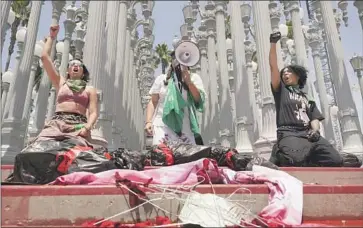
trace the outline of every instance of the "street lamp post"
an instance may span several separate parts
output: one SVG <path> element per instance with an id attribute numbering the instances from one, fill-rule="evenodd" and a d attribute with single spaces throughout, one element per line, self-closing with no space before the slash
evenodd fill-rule
<path id="1" fill-rule="evenodd" d="M 14 95 L 11 100 L 9 107 L 8 115 L 4 121 L 4 124 L 2 128 L 2 155 L 6 162 L 13 162 L 16 155 L 21 151 L 22 147 L 21 141 L 23 141 L 23 136 L 21 133 L 22 116 L 23 112 L 26 93 L 27 92 L 25 88 L 28 84 L 29 80 L 29 74 L 31 67 L 32 59 L 37 36 L 41 10 L 42 6 L 42 1 L 32 1 L 31 12 L 30 12 L 27 35 L 26 41 L 24 47 L 24 53 L 19 63 L 19 67 L 15 74 L 14 85 Z"/>
<path id="2" fill-rule="evenodd" d="M 3 116 L 4 112 L 4 111 L 7 98 L 9 90 L 10 85 L 13 80 L 14 76 L 13 72 L 9 70 L 3 74 L 1 84 L 2 88 L 1 93 L 1 111 L 0 111 Z M 2 120 L 2 115 L 1 118 Z"/>
<path id="3" fill-rule="evenodd" d="M 32 101 L 33 96 L 32 96 L 34 84 L 34 82 L 37 70 L 42 51 L 43 48 L 39 42 L 37 42 L 34 48 L 34 52 L 32 62 L 27 91 L 24 107 L 22 121 L 23 121 L 22 126 L 23 131 L 24 135 L 23 139 L 23 143 L 24 145 L 27 139 L 28 127 L 29 121 L 30 109 Z"/>
<path id="4" fill-rule="evenodd" d="M 363 31 L 363 1 L 359 0 L 355 0 L 354 2 L 354 6 L 357 8 L 359 17 L 361 23 L 362 29 Z"/>
<path id="5" fill-rule="evenodd" d="M 363 97 L 363 79 L 362 75 L 363 67 L 363 56 L 358 56 L 356 53 L 350 60 L 350 62 L 354 70 L 357 74 L 357 76 L 359 81 L 360 89 L 362 97 Z"/>
<path id="6" fill-rule="evenodd" d="M 18 72 L 19 64 L 21 58 L 23 54 L 24 47 L 24 43 L 26 38 L 27 29 L 25 27 L 21 27 L 17 32 L 16 34 L 17 48 L 18 46 L 17 54 L 15 58 L 16 59 L 14 75 Z M 11 100 L 13 96 L 14 90 L 14 78 L 12 81 L 12 85 L 11 83 L 10 86 L 7 98 L 3 112 L 3 118 L 4 120 L 7 115 L 9 110 Z"/>
<path id="7" fill-rule="evenodd" d="M 11 26 L 15 20 L 15 13 L 10 9 L 7 20 L 7 24 L 6 22 L 5 24 L 2 32 L 1 51 L 3 50 L 4 42 L 5 42 L 6 34 L 9 28 L 10 30 Z"/>

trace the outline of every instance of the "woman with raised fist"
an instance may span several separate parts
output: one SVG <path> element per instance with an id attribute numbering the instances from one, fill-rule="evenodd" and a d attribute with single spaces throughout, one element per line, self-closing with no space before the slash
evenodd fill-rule
<path id="1" fill-rule="evenodd" d="M 320 134 L 320 121 L 325 119 L 318 109 L 316 104 L 303 89 L 307 80 L 307 71 L 303 66 L 295 65 L 291 65 L 279 70 L 277 62 L 276 44 L 281 39 L 281 32 L 277 32 L 270 35 L 270 48 L 269 61 L 271 73 L 271 87 L 275 102 L 276 112 L 277 136 L 277 143 L 276 150 L 272 155 L 270 161 L 276 163 L 280 166 L 320 166 L 337 167 L 342 166 L 342 158 L 336 149 L 324 138 Z"/>

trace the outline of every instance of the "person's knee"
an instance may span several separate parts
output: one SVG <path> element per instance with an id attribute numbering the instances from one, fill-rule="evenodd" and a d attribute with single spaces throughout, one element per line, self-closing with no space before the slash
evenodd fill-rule
<path id="1" fill-rule="evenodd" d="M 319 166 L 338 167 L 344 166 L 343 165 L 343 158 L 339 152 L 325 139 L 322 136 L 321 139 L 317 142 L 317 146 L 314 146 L 313 153 L 312 151 L 313 156 L 315 153 L 315 163 L 318 163 Z"/>
<path id="2" fill-rule="evenodd" d="M 287 147 L 285 146 L 280 148 L 276 156 L 280 166 L 291 167 L 291 166 L 296 167 L 300 167 L 305 166 L 305 165 L 307 161 L 308 151 L 304 151 L 303 149 L 296 149 L 291 147 Z"/>

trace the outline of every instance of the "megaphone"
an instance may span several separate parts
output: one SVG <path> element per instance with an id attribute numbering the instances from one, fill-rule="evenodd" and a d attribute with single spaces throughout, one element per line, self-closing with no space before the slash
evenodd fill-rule
<path id="1" fill-rule="evenodd" d="M 193 67 L 194 66 L 199 62 L 200 56 L 200 51 L 196 44 L 193 42 L 189 41 L 186 41 L 182 42 L 176 47 L 175 52 L 175 57 L 178 62 L 182 65 L 189 67 Z"/>

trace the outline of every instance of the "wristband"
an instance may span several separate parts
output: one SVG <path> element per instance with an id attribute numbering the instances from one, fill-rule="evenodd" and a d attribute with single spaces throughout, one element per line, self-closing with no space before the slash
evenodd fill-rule
<path id="1" fill-rule="evenodd" d="M 76 130 L 79 130 L 85 127 L 84 124 L 78 124 L 74 126 L 75 131 Z"/>

